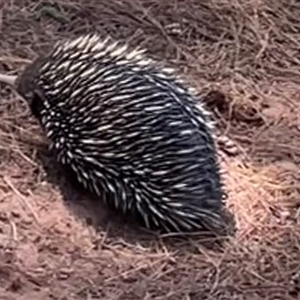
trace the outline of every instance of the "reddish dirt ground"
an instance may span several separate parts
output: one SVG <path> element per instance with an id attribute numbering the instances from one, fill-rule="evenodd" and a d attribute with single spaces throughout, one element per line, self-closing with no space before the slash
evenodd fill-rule
<path id="1" fill-rule="evenodd" d="M 73 0 L 59 1 L 1 0 L 0 5 L 0 72 L 16 74 L 40 53 L 44 52 L 57 40 L 93 31 L 145 48 L 151 56 L 173 67 L 193 86 L 205 94 L 204 101 L 213 110 L 219 131 L 234 140 L 239 153 L 224 157 L 222 165 L 226 173 L 226 186 L 229 194 L 228 208 L 235 215 L 238 230 L 235 237 L 229 239 L 222 249 L 211 249 L 203 239 L 191 237 L 187 239 L 159 237 L 143 232 L 130 220 L 117 216 L 71 183 L 47 151 L 47 145 L 37 121 L 32 117 L 26 104 L 9 88 L 1 85 L 0 124 L 0 300 L 51 299 L 59 300 L 100 299 L 132 300 L 199 299 L 266 299 L 279 300 L 300 299 L 300 187 L 299 183 L 300 137 L 300 27 L 299 23 L 300 5 L 296 1 L 216 0 L 174 0 L 170 1 L 148 0 L 119 1 Z"/>

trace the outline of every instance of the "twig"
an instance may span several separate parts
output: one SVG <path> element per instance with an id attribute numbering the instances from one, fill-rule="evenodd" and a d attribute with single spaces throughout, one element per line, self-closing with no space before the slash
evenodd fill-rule
<path id="1" fill-rule="evenodd" d="M 129 270 L 112 277 L 110 277 L 104 280 L 105 283 L 108 283 L 115 280 L 129 276 L 135 273 L 136 272 L 140 271 L 144 269 L 148 269 L 153 267 L 158 264 L 164 261 L 165 259 L 165 257 L 162 258 L 149 264 L 146 263 L 142 265 Z"/>
<path id="2" fill-rule="evenodd" d="M 21 194 L 21 192 L 16 189 L 16 188 L 9 179 L 5 176 L 4 175 L 4 180 L 7 184 L 18 197 L 22 200 L 24 205 L 25 205 L 32 215 L 35 221 L 39 226 L 40 224 L 40 223 L 39 219 L 25 196 Z"/>
<path id="3" fill-rule="evenodd" d="M 16 76 L 8 75 L 4 74 L 0 74 L 0 82 L 13 86 L 15 84 Z"/>
<path id="4" fill-rule="evenodd" d="M 18 237 L 17 239 L 17 231 L 16 224 L 12 221 L 10 221 L 11 229 L 12 237 L 14 241 L 17 241 Z"/>
<path id="5" fill-rule="evenodd" d="M 12 63 L 22 63 L 29 64 L 33 62 L 30 60 L 19 57 L 9 56 L 1 56 L 0 58 L 0 62 L 5 63 L 7 62 Z"/>

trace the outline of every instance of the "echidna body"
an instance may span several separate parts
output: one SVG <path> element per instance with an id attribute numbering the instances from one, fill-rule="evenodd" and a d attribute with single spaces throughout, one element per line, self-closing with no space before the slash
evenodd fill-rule
<path id="1" fill-rule="evenodd" d="M 174 75 L 151 60 L 145 58 L 142 51 L 128 51 L 127 46 L 121 47 L 108 39 L 102 40 L 96 35 L 87 35 L 74 40 L 57 43 L 49 54 L 38 59 L 19 76 L 16 82 L 16 89 L 28 102 L 34 115 L 39 119 L 59 162 L 71 168 L 81 183 L 96 194 L 107 203 L 126 214 L 130 213 L 143 221 L 143 225 L 150 229 L 159 229 L 164 232 L 215 231 L 224 227 L 224 221 L 222 213 L 222 201 L 223 191 L 216 154 L 209 113 L 196 102 L 194 94 Z"/>

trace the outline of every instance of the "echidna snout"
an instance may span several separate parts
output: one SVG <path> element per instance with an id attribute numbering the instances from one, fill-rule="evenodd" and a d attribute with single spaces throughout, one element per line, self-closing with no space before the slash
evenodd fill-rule
<path id="1" fill-rule="evenodd" d="M 73 40 L 57 43 L 50 52 L 26 68 L 17 80 L 16 89 L 29 102 L 32 112 L 39 120 L 60 163 L 72 169 L 81 184 L 99 196 L 103 201 L 126 214 L 130 213 L 143 221 L 144 226 L 150 229 L 158 229 L 164 232 L 211 231 L 218 231 L 226 226 L 222 213 L 223 207 L 222 199 L 224 192 L 217 159 L 209 113 L 202 106 L 197 108 L 196 95 L 168 70 L 164 69 L 157 63 L 146 58 L 141 50 L 129 51 L 126 46 L 121 47 L 108 39 L 102 40 L 96 35 L 86 35 Z"/>

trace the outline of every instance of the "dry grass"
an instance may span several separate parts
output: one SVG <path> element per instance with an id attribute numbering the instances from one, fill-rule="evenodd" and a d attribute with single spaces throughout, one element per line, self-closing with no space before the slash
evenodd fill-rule
<path id="1" fill-rule="evenodd" d="M 152 236 L 134 228 L 131 222 L 116 216 L 70 184 L 64 174 L 47 154 L 46 145 L 41 130 L 24 103 L 11 91 L 1 86 L 0 162 L 0 299 L 148 299 L 296 299 L 300 297 L 300 274 L 299 270 L 300 242 L 300 173 L 297 166 L 300 161 L 299 123 L 300 95 L 300 46 L 299 3 L 294 0 L 269 1 L 257 0 L 177 0 L 169 1 L 147 0 L 118 1 L 74 0 L 38 1 L 21 0 L 17 1 L 3 1 L 0 5 L 0 65 L 3 72 L 16 73 L 27 63 L 59 39 L 94 30 L 146 48 L 151 55 L 174 67 L 195 87 L 206 95 L 205 100 L 215 114 L 220 131 L 234 139 L 242 153 L 235 157 L 226 157 L 223 166 L 227 173 L 226 181 L 229 194 L 228 207 L 236 216 L 238 231 L 236 237 L 227 242 L 222 249 L 214 250 L 203 246 L 203 240 L 192 238 L 185 240 Z"/>

